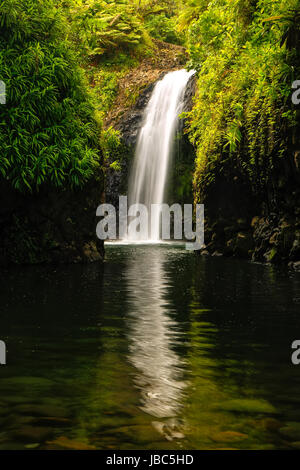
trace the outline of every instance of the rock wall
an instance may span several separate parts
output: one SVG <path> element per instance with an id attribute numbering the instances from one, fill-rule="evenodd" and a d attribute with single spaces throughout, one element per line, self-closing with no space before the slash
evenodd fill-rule
<path id="1" fill-rule="evenodd" d="M 0 185 L 1 200 L 6 202 L 0 209 L 0 234 L 1 238 L 0 255 L 0 266 L 7 266 L 11 264 L 27 264 L 50 263 L 60 264 L 90 262 L 103 260 L 104 254 L 103 242 L 96 238 L 96 226 L 98 221 L 96 217 L 96 209 L 103 200 L 103 174 L 94 176 L 81 190 L 72 191 L 68 190 L 60 191 L 52 189 L 44 189 L 37 194 L 29 195 L 23 195 L 14 191 L 2 181 Z"/>
<path id="2" fill-rule="evenodd" d="M 286 176 L 284 185 L 282 177 L 275 181 L 271 200 L 260 201 L 237 179 L 214 187 L 211 194 L 206 195 L 205 208 L 206 215 L 205 232 L 205 247 L 198 254 L 206 256 L 210 255 L 217 256 L 231 256 L 248 259 L 257 262 L 264 262 L 276 264 L 287 264 L 292 268 L 300 271 L 300 190 L 297 184 L 297 168 L 291 168 L 290 173 Z"/>
<path id="3" fill-rule="evenodd" d="M 151 84 L 142 92 L 134 106 L 126 112 L 119 122 L 115 125 L 115 129 L 120 132 L 121 144 L 121 148 L 120 153 L 121 157 L 119 162 L 121 169 L 117 171 L 113 169 L 109 168 L 106 173 L 106 186 L 105 184 L 106 201 L 118 208 L 118 201 L 119 195 L 127 194 L 128 188 L 128 181 L 139 131 L 142 125 L 144 111 L 149 101 L 156 82 Z"/>

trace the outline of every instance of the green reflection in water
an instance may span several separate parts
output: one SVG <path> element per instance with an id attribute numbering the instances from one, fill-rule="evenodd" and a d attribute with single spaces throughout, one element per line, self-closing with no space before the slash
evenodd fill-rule
<path id="1" fill-rule="evenodd" d="M 298 448 L 300 439 L 299 370 L 290 364 L 290 345 L 300 330 L 299 308 L 300 300 L 300 276 L 268 267 L 230 260 L 214 259 L 200 259 L 178 247 L 167 246 L 151 247 L 110 247 L 105 265 L 79 266 L 56 269 L 45 267 L 27 268 L 5 272 L 1 288 L 2 334 L 8 345 L 8 366 L 0 369 L 0 449 L 49 448 L 145 449 Z"/>

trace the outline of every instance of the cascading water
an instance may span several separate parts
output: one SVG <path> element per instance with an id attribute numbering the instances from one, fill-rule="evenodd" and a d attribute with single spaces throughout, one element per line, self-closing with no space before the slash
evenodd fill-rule
<path id="1" fill-rule="evenodd" d="M 143 124 L 138 139 L 133 168 L 130 180 L 129 205 L 138 204 L 143 204 L 151 215 L 151 204 L 163 204 L 174 143 L 176 131 L 178 127 L 179 117 L 184 105 L 184 96 L 187 84 L 194 71 L 189 72 L 184 69 L 169 73 L 160 81 L 156 85 L 149 102 L 145 110 Z M 160 213 L 154 213 L 151 218 L 149 231 L 127 236 L 129 241 L 143 240 L 153 242 L 160 240 Z"/>

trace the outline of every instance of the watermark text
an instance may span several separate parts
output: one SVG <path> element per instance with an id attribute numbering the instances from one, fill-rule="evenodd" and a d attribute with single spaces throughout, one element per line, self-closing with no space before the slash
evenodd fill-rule
<path id="1" fill-rule="evenodd" d="M 4 341 L 0 340 L 0 365 L 6 365 L 6 345 Z"/>
<path id="2" fill-rule="evenodd" d="M 200 250 L 204 244 L 204 205 L 197 204 L 194 212 L 192 204 L 184 204 L 183 209 L 179 203 L 171 206 L 164 204 L 151 204 L 151 208 L 139 203 L 128 206 L 127 197 L 120 195 L 118 217 L 116 208 L 110 204 L 102 204 L 98 207 L 96 215 L 102 219 L 98 224 L 96 229 L 97 237 L 102 240 L 114 240 L 118 239 L 132 241 L 143 241 L 150 240 L 155 241 L 164 240 L 186 240 L 186 250 Z M 171 222 L 173 219 L 173 235 L 171 235 Z"/>

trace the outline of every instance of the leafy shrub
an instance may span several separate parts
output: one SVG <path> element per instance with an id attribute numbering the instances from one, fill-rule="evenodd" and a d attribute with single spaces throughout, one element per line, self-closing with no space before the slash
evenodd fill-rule
<path id="1" fill-rule="evenodd" d="M 151 48 L 151 40 L 143 25 L 143 23 L 136 11 L 136 7 L 130 2 L 123 0 L 114 0 L 116 1 L 105 0 L 83 1 L 74 11 L 73 21 L 75 25 L 79 43 L 88 56 L 102 56 L 103 54 L 110 55 L 122 51 L 128 52 L 133 51 L 136 53 L 142 52 L 144 49 Z"/>
<path id="2" fill-rule="evenodd" d="M 170 43 L 182 45 L 184 41 L 184 35 L 176 30 L 176 17 L 169 17 L 164 13 L 163 13 L 159 15 L 150 15 L 146 18 L 145 25 L 151 36 L 152 37 Z"/>
<path id="3" fill-rule="evenodd" d="M 99 125 L 95 117 L 93 103 L 88 91 L 88 87 L 83 71 L 78 64 L 78 58 L 68 37 L 70 30 L 64 11 L 56 6 L 57 2 L 53 0 L 3 0 L 0 6 L 0 79 L 5 82 L 7 91 L 7 104 L 0 107 L 0 170 L 2 177 L 10 181 L 14 188 L 21 191 L 33 191 L 45 183 L 60 187 L 67 185 L 74 187 L 82 185 L 92 174 L 99 162 Z"/>

